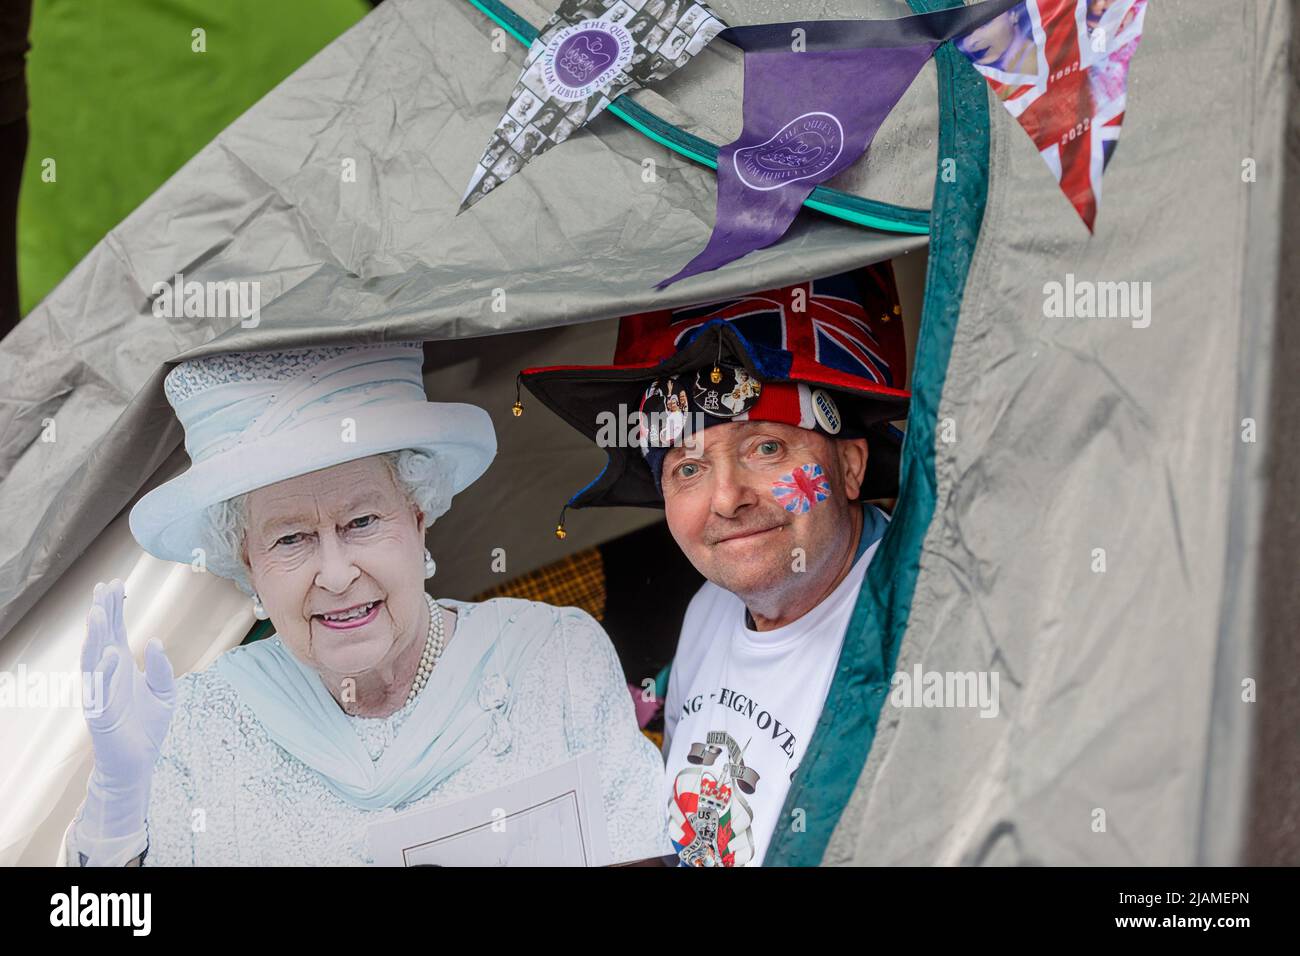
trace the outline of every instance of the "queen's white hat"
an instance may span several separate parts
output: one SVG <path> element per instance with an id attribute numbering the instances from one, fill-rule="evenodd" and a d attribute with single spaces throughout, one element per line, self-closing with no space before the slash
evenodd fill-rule
<path id="1" fill-rule="evenodd" d="M 496 454 L 496 436 L 488 412 L 472 404 L 428 402 L 421 373 L 424 352 L 419 341 L 214 355 L 181 363 L 165 377 L 165 394 L 183 426 L 191 468 L 149 492 L 134 506 L 129 517 L 130 530 L 144 549 L 158 557 L 187 564 L 194 559 L 194 549 L 205 547 L 203 510 L 209 506 L 263 486 L 356 459 L 407 448 L 434 452 L 449 468 L 454 494 L 461 491 L 483 474 Z"/>

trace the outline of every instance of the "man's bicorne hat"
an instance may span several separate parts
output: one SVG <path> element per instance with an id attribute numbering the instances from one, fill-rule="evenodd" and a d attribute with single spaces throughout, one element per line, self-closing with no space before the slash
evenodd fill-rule
<path id="1" fill-rule="evenodd" d="M 897 492 L 901 432 L 891 423 L 905 418 L 910 394 L 905 388 L 906 362 L 901 312 L 891 267 L 886 263 L 721 302 L 631 315 L 621 319 L 613 365 L 537 367 L 521 371 L 519 381 L 566 422 L 605 449 L 609 458 L 599 476 L 571 497 L 564 507 L 663 506 L 659 477 L 665 451 L 693 430 L 730 422 L 771 421 L 812 429 L 835 438 L 868 438 L 868 463 L 860 499 L 891 497 Z M 563 511 L 555 534 L 564 538 Z M 522 413 L 522 401 L 516 400 L 514 414 Z"/>

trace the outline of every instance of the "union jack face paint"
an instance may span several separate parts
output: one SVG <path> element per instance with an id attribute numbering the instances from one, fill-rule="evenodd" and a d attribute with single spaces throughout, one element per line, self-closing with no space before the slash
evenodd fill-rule
<path id="1" fill-rule="evenodd" d="M 795 514 L 807 513 L 813 505 L 827 499 L 831 493 L 828 478 L 819 464 L 805 464 L 773 483 L 772 492 L 777 501 L 789 512 Z"/>

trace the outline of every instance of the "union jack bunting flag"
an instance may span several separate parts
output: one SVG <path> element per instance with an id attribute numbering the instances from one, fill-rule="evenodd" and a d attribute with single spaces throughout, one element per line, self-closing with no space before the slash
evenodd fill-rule
<path id="1" fill-rule="evenodd" d="M 1123 121 L 1128 68 L 1142 36 L 1146 0 L 1025 0 L 985 25 L 954 41 L 1029 135 L 1063 191 L 1091 232 L 1094 225 L 1101 193 L 1102 174 L 1113 153 Z"/>

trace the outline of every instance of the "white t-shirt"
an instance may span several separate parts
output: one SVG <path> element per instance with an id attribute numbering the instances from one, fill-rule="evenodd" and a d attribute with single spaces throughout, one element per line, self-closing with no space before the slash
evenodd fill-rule
<path id="1" fill-rule="evenodd" d="M 838 662 L 843 639 L 866 570 L 878 546 L 877 540 L 858 558 L 848 575 L 825 600 L 792 624 L 760 633 L 745 626 L 746 609 L 740 598 L 707 582 L 692 600 L 686 614 L 665 700 L 665 745 L 669 831 L 683 864 L 713 866 L 761 865 L 786 798 L 789 785 L 815 729 Z"/>

